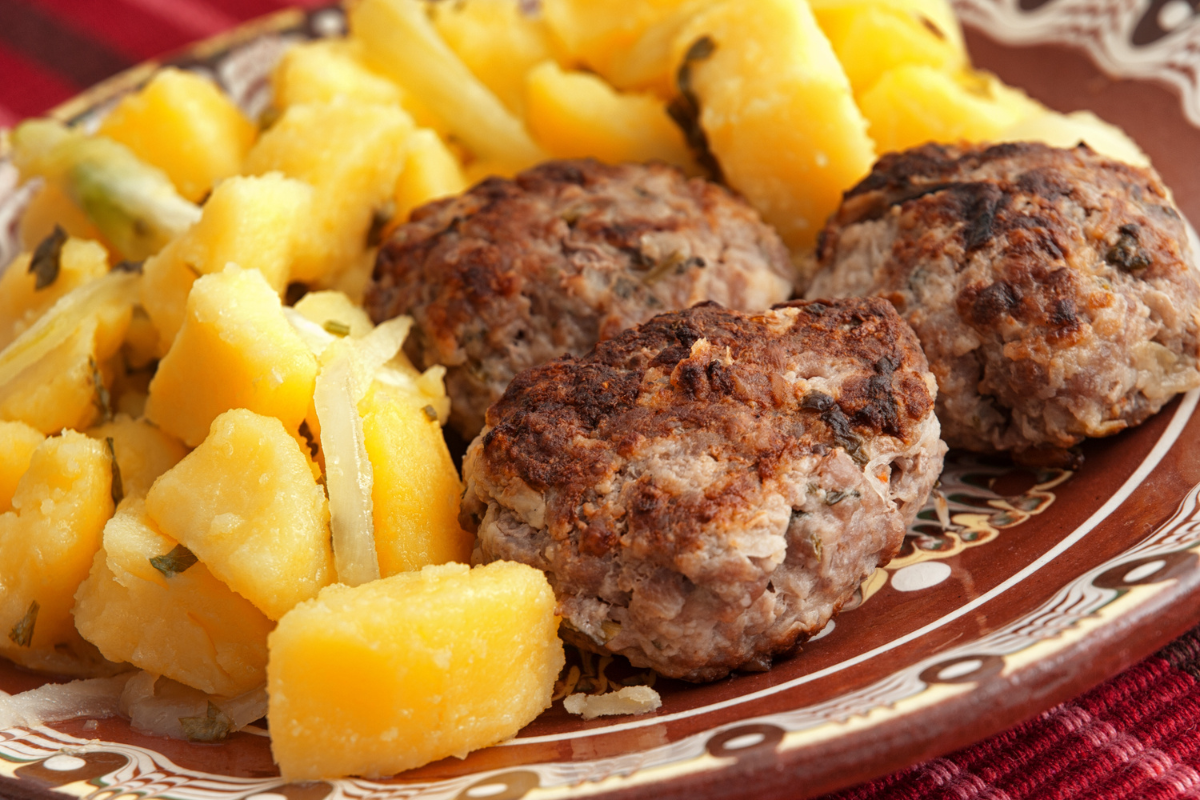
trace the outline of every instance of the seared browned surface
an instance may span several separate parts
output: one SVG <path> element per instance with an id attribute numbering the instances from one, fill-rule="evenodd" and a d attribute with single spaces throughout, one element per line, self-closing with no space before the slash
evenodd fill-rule
<path id="1" fill-rule="evenodd" d="M 420 367 L 447 365 L 447 388 L 453 402 L 451 422 L 469 439 L 481 429 L 487 407 L 498 399 L 516 372 L 566 353 L 582 355 L 598 341 L 662 312 L 711 299 L 729 307 L 760 310 L 789 297 L 793 270 L 782 242 L 748 205 L 718 185 L 690 178 L 663 164 L 607 166 L 590 160 L 549 162 L 508 179 L 490 178 L 461 196 L 423 206 L 382 247 L 365 303 L 376 322 L 401 314 L 412 314 L 415 323 L 407 352 Z"/>
<path id="2" fill-rule="evenodd" d="M 822 628 L 874 568 L 890 560 L 939 473 L 944 449 L 933 412 L 934 382 L 914 336 L 887 303 L 878 299 L 789 304 L 758 314 L 731 312 L 711 303 L 663 315 L 601 344 L 583 358 L 567 356 L 519 374 L 488 415 L 488 426 L 466 454 L 463 524 L 478 533 L 476 561 L 517 560 L 544 569 L 559 598 L 568 637 L 585 646 L 625 655 L 636 665 L 690 680 L 714 680 L 734 669 L 760 669 Z"/>
<path id="3" fill-rule="evenodd" d="M 1068 450 L 1086 437 L 1110 435 L 1146 419 L 1177 393 L 1200 385 L 1200 289 L 1182 222 L 1157 174 L 1100 157 L 1084 146 L 1068 150 L 1024 143 L 982 147 L 924 146 L 882 158 L 864 181 L 850 191 L 822 235 L 817 254 L 821 268 L 807 294 L 809 298 L 875 295 L 889 299 L 916 331 L 939 385 L 937 412 L 949 445 L 984 452 L 1011 451 L 1020 461 L 1065 464 L 1073 459 Z"/>

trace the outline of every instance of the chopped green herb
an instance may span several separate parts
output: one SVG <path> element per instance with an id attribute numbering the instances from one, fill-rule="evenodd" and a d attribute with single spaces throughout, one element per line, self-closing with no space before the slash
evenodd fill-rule
<path id="1" fill-rule="evenodd" d="M 349 325 L 340 321 L 331 319 L 326 321 L 323 326 L 327 332 L 335 336 L 344 337 L 350 334 L 351 329 Z"/>
<path id="2" fill-rule="evenodd" d="M 824 500 L 825 504 L 831 506 L 835 505 L 847 498 L 857 498 L 861 497 L 860 493 L 856 490 L 842 491 L 838 490 L 826 493 Z"/>
<path id="3" fill-rule="evenodd" d="M 32 255 L 28 272 L 35 275 L 35 291 L 40 291 L 52 285 L 56 280 L 59 274 L 61 265 L 61 251 L 68 237 L 66 233 L 60 226 L 56 225 L 53 232 L 40 242 Z"/>
<path id="4" fill-rule="evenodd" d="M 30 647 L 32 641 L 36 620 L 41 606 L 35 599 L 24 616 L 12 629 L 9 634 L 9 638 L 19 647 Z"/>
<path id="5" fill-rule="evenodd" d="M 309 451 L 311 457 L 315 459 L 319 451 L 319 446 L 308 424 L 307 420 L 303 420 L 299 427 L 298 432 L 304 439 Z"/>
<path id="6" fill-rule="evenodd" d="M 1111 265 L 1127 272 L 1136 272 L 1150 266 L 1153 262 L 1151 256 L 1139 245 L 1139 226 L 1131 223 L 1120 226 L 1118 240 L 1106 253 L 1105 259 Z"/>
<path id="7" fill-rule="evenodd" d="M 150 558 L 149 560 L 152 566 L 167 578 L 171 578 L 178 574 L 183 573 L 197 562 L 197 557 L 186 547 L 181 544 L 176 546 L 166 554 Z"/>
<path id="8" fill-rule="evenodd" d="M 112 437 L 106 437 L 106 442 L 110 457 L 111 464 L 112 480 L 111 494 L 113 499 L 114 507 L 120 504 L 124 496 L 123 483 L 119 465 L 115 453 L 114 441 Z"/>
<path id="9" fill-rule="evenodd" d="M 111 397 L 108 390 L 105 386 L 97 364 L 94 358 L 89 357 L 89 365 L 91 372 L 96 403 L 100 410 L 105 422 L 113 420 L 113 410 L 111 404 Z"/>
<path id="10" fill-rule="evenodd" d="M 716 49 L 716 44 L 710 36 L 705 35 L 696 39 L 688 49 L 676 75 L 677 86 L 680 94 L 668 104 L 666 111 L 684 134 L 686 142 L 696 158 L 698 164 L 709 172 L 714 181 L 723 182 L 723 174 L 720 166 L 710 148 L 707 136 L 700 124 L 700 105 L 698 97 L 693 90 L 691 76 L 693 65 L 710 57 Z"/>
<path id="11" fill-rule="evenodd" d="M 197 742 L 217 742 L 225 739 L 231 731 L 233 725 L 232 720 L 213 703 L 208 700 L 206 716 L 182 717 L 178 719 L 188 741 Z"/>
<path id="12" fill-rule="evenodd" d="M 438 420 L 438 414 L 436 410 L 432 405 L 425 405 L 422 410 L 427 418 L 432 422 Z"/>

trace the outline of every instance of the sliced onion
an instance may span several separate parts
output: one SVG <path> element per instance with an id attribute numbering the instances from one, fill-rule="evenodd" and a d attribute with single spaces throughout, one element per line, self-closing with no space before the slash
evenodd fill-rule
<path id="1" fill-rule="evenodd" d="M 47 684 L 38 688 L 13 695 L 3 695 L 0 699 L 0 730 L 17 726 L 30 727 L 46 723 L 84 717 L 97 719 L 115 716 L 121 713 L 120 700 L 125 685 L 135 673 L 129 672 L 110 678 L 97 678 L 78 680 L 63 684 Z"/>
<path id="2" fill-rule="evenodd" d="M 185 721 L 205 718 L 209 713 L 210 704 L 218 710 L 221 722 L 219 729 L 225 735 L 240 730 L 267 713 L 267 696 L 265 685 L 233 698 L 210 695 L 172 680 L 146 672 L 141 672 L 129 681 L 121 698 L 121 710 L 130 720 L 132 727 L 139 732 L 179 739 L 188 739 Z"/>

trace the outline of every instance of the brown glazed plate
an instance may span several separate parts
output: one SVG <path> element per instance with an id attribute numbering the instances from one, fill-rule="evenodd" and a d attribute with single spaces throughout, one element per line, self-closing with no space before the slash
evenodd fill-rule
<path id="1" fill-rule="evenodd" d="M 510 742 L 379 781 L 358 779 L 283 785 L 273 766 L 265 731 L 250 729 L 214 746 L 141 736 L 119 718 L 0 730 L 0 795 L 44 800 L 64 795 L 109 800 L 130 796 L 187 800 L 369 798 L 729 797 L 799 797 L 821 794 L 969 744 L 1078 694 L 1124 669 L 1200 621 L 1200 393 L 1179 397 L 1142 427 L 1085 446 L 1086 462 L 1077 472 L 1023 472 L 1006 462 L 952 454 L 941 482 L 942 508 L 931 502 L 912 527 L 900 557 L 868 579 L 852 606 L 801 652 L 765 673 L 741 674 L 701 687 L 659 679 L 663 705 L 655 714 L 582 721 L 563 712 L 560 701 Z M 1200 152 L 1200 32 L 1193 0 L 957 0 L 974 62 L 1059 110 L 1089 109 L 1126 129 L 1150 155 L 1188 217 L 1200 221 L 1200 170 L 1191 159 Z M 283 13 L 194 48 L 174 62 L 211 74 L 251 112 L 265 103 L 265 74 L 288 41 L 338 33 L 345 23 L 338 9 Z M 98 87 L 55 112 L 59 117 L 87 125 L 156 66 L 146 65 Z M 0 265 L 13 256 L 15 219 L 24 200 L 11 165 L 0 160 Z M 643 679 L 619 664 L 579 663 L 586 681 Z M 0 665 L 0 689 L 16 693 L 45 679 Z"/>

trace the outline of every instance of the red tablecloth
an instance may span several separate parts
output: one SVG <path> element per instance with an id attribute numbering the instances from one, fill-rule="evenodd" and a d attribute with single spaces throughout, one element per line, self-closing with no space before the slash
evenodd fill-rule
<path id="1" fill-rule="evenodd" d="M 948 800 L 1023 798 L 1200 798 L 1200 629 L 1195 629 L 1152 657 L 1084 695 L 1000 735 L 965 749 L 830 796 L 839 800 L 889 798 Z M 241 22 L 292 5 L 323 6 L 323 0 L 0 0 L 0 128 L 43 111 L 117 71 L 225 30 Z"/>

